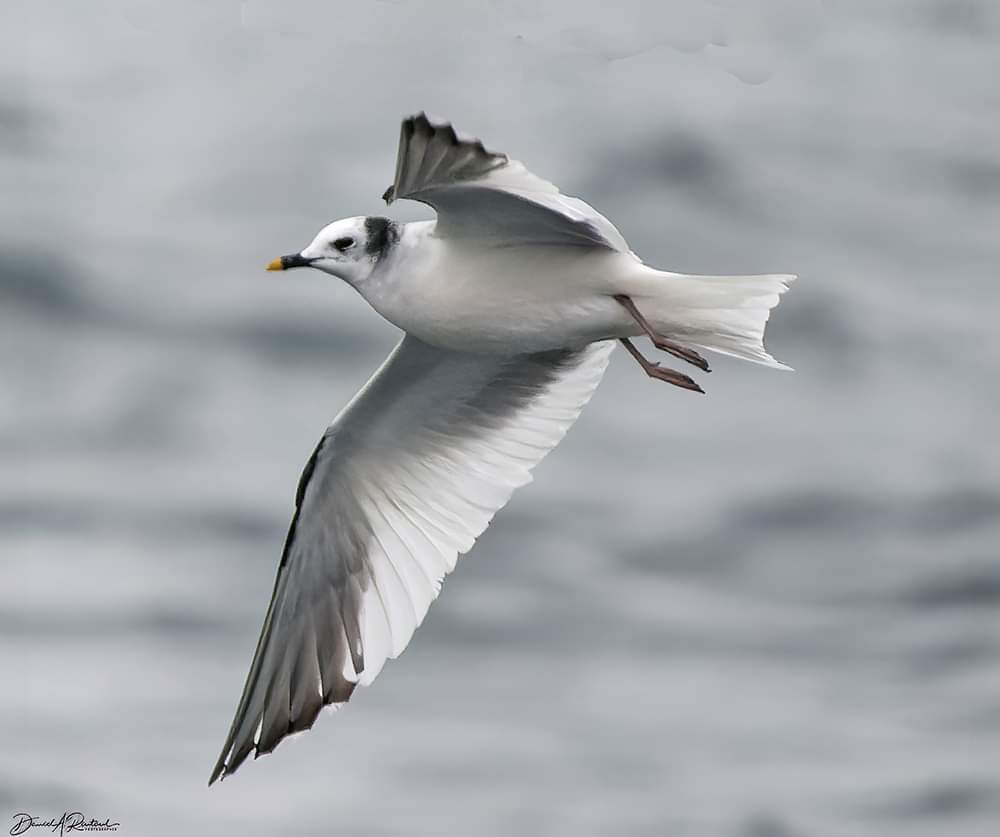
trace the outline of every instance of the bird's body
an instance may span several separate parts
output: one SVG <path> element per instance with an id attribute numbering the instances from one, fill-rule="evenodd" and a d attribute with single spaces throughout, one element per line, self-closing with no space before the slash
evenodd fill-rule
<path id="1" fill-rule="evenodd" d="M 612 223 L 586 203 L 567 196 L 517 163 L 420 115 L 403 121 L 395 180 L 384 197 L 418 199 L 437 210 L 435 221 L 400 224 L 376 215 L 349 218 L 327 225 L 302 252 L 274 260 L 268 269 L 311 266 L 346 281 L 405 336 L 379 370 L 325 431 L 302 475 L 270 605 L 237 712 L 210 782 L 235 771 L 251 752 L 268 753 L 287 735 L 310 727 L 323 706 L 346 703 L 357 685 L 369 685 L 387 660 L 402 652 L 451 570 L 517 488 L 530 481 L 532 468 L 562 439 L 598 386 L 617 338 L 650 376 L 690 390 L 702 391 L 691 377 L 647 360 L 628 339 L 645 333 L 657 348 L 707 371 L 709 366 L 693 346 L 781 368 L 762 346 L 765 323 L 792 276 L 696 276 L 660 271 L 641 262 Z"/>
<path id="2" fill-rule="evenodd" d="M 612 296 L 632 291 L 645 268 L 633 254 L 568 246 L 523 244 L 485 246 L 474 240 L 450 240 L 436 235 L 436 221 L 403 224 L 397 248 L 358 290 L 378 313 L 400 329 L 432 345 L 463 352 L 520 353 L 581 346 L 597 340 L 639 334 L 639 329 Z"/>

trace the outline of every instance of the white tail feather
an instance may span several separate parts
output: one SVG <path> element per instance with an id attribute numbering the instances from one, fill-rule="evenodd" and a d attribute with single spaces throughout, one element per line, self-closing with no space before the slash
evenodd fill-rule
<path id="1" fill-rule="evenodd" d="M 670 273 L 649 270 L 656 275 L 643 282 L 641 293 L 633 296 L 637 305 L 657 331 L 702 348 L 780 369 L 792 368 L 775 360 L 763 347 L 764 333 L 771 309 L 775 307 L 795 275 L 781 274 L 738 276 L 705 276 Z"/>

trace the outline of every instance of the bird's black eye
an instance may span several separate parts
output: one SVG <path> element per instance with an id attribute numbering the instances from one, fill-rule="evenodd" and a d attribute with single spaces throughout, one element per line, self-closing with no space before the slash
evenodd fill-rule
<path id="1" fill-rule="evenodd" d="M 333 242 L 333 246 L 338 250 L 342 252 L 354 246 L 355 242 L 353 238 L 349 237 L 343 237 L 337 239 Z"/>

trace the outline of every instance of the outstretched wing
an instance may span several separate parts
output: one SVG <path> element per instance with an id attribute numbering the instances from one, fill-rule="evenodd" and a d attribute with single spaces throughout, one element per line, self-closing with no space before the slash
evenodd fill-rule
<path id="1" fill-rule="evenodd" d="M 629 252 L 628 244 L 611 222 L 582 200 L 564 195 L 552 184 L 530 173 L 520 162 L 510 159 L 504 154 L 487 151 L 480 140 L 460 137 L 449 123 L 433 122 L 421 112 L 402 121 L 395 179 L 383 196 L 387 203 L 399 198 L 415 199 L 431 206 L 438 212 L 437 233 L 442 236 L 484 239 L 506 244 L 518 243 L 572 245 Z"/>
<path id="2" fill-rule="evenodd" d="M 347 702 L 357 684 L 369 685 L 388 659 L 401 653 L 460 554 L 466 553 L 516 488 L 530 481 L 530 470 L 562 439 L 602 379 L 614 342 L 595 343 L 583 349 L 514 356 L 475 355 L 436 349 L 408 335 L 326 431 L 303 473 L 270 605 L 236 715 L 209 783 L 236 770 L 249 755 L 269 753 L 288 734 L 311 727 L 323 705 Z"/>

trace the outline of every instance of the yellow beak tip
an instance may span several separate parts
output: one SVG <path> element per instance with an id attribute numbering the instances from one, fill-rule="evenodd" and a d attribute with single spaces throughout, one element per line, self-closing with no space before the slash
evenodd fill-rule
<path id="1" fill-rule="evenodd" d="M 279 271 L 284 269 L 282 262 L 280 258 L 274 258 L 266 267 L 266 271 Z"/>

